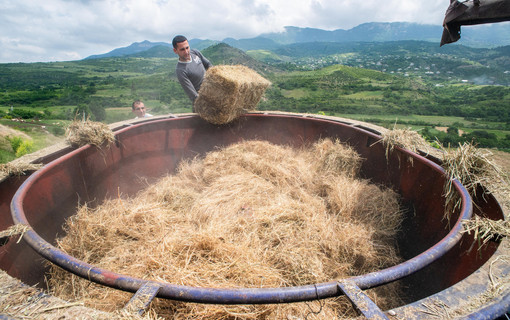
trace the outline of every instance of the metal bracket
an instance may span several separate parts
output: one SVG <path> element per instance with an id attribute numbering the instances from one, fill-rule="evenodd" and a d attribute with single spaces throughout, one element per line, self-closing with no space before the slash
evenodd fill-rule
<path id="1" fill-rule="evenodd" d="M 124 307 L 124 309 L 132 313 L 136 313 L 140 316 L 142 316 L 148 308 L 153 299 L 155 298 L 161 287 L 159 284 L 154 283 L 150 282 L 146 282 L 145 284 L 140 287 L 130 300 Z"/>
<path id="2" fill-rule="evenodd" d="M 340 289 L 352 303 L 354 307 L 368 319 L 378 320 L 383 319 L 390 320 L 371 299 L 357 286 L 354 282 L 346 280 L 338 281 L 338 286 Z"/>

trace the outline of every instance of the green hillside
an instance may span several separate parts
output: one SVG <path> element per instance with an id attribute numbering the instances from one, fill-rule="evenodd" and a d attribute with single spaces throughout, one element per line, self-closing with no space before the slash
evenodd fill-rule
<path id="1" fill-rule="evenodd" d="M 246 66 L 263 74 L 280 71 L 277 67 L 269 65 L 261 61 L 255 59 L 241 50 L 230 46 L 224 43 L 219 43 L 201 51 L 214 65 L 242 65 Z"/>
<path id="2" fill-rule="evenodd" d="M 243 64 L 255 70 L 271 81 L 272 85 L 258 106 L 259 110 L 276 110 L 307 113 L 316 113 L 354 118 L 389 127 L 396 124 L 409 126 L 421 130 L 431 141 L 437 137 L 448 144 L 472 138 L 483 146 L 510 150 L 510 87 L 496 84 L 507 80 L 510 75 L 504 68 L 508 65 L 507 47 L 495 49 L 483 56 L 478 50 L 463 50 L 463 56 L 431 53 L 413 43 L 400 43 L 394 46 L 367 44 L 365 49 L 348 50 L 329 56 L 313 55 L 306 57 L 279 59 L 277 53 L 265 50 L 247 53 L 220 42 L 201 51 L 215 64 Z M 176 55 L 165 57 L 170 49 L 156 46 L 144 53 L 120 58 L 105 58 L 65 62 L 0 64 L 0 124 L 14 127 L 31 135 L 62 135 L 66 122 L 85 114 L 93 120 L 109 123 L 134 118 L 129 106 L 136 99 L 142 99 L 154 115 L 192 111 L 190 102 L 175 77 Z M 486 78 L 485 84 L 477 84 L 472 80 L 463 80 L 462 76 L 470 71 L 474 77 Z M 435 129 L 440 127 L 451 128 L 448 133 Z M 10 119 L 24 119 L 25 123 L 15 122 Z M 465 132 L 464 136 L 459 136 L 458 132 Z"/>

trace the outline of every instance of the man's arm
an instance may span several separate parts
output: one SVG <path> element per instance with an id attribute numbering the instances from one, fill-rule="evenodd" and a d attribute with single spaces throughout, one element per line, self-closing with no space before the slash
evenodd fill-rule
<path id="1" fill-rule="evenodd" d="M 213 66 L 211 62 L 204 56 L 203 55 L 200 51 L 196 50 L 195 51 L 195 52 L 200 58 L 205 69 L 207 70 L 211 67 Z"/>

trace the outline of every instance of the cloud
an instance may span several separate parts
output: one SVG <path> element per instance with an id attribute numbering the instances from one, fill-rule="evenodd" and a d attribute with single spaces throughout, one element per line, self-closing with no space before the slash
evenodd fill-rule
<path id="1" fill-rule="evenodd" d="M 443 0 L 413 1 L 390 0 L 383 2 L 376 0 L 293 0 L 233 0 L 228 2 L 216 0 L 203 1 L 195 0 L 180 1 L 174 0 L 48 0 L 44 1 L 32 0 L 2 0 L 0 4 L 0 40 L 2 47 L 0 54 L 0 62 L 23 62 L 80 59 L 89 55 L 107 52 L 115 48 L 144 40 L 169 42 L 175 34 L 184 34 L 189 38 L 221 40 L 228 37 L 239 39 L 253 37 L 262 33 L 282 31 L 285 26 L 310 27 L 328 29 L 348 29 L 365 22 L 386 22 L 403 21 L 433 24 L 441 24 L 448 4 Z"/>

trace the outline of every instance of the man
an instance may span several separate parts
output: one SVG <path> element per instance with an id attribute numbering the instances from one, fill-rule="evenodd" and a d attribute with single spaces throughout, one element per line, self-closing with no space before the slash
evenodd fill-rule
<path id="1" fill-rule="evenodd" d="M 132 112 L 137 115 L 135 119 L 143 118 L 147 117 L 151 117 L 152 115 L 148 113 L 146 113 L 146 107 L 145 107 L 143 102 L 139 100 L 137 100 L 133 102 L 132 107 Z"/>
<path id="2" fill-rule="evenodd" d="M 181 35 L 177 35 L 172 41 L 173 49 L 179 58 L 176 68 L 176 75 L 182 87 L 192 102 L 193 104 L 198 95 L 198 92 L 202 83 L 206 70 L 212 66 L 211 62 L 207 59 L 196 49 L 190 49 L 187 38 Z"/>

